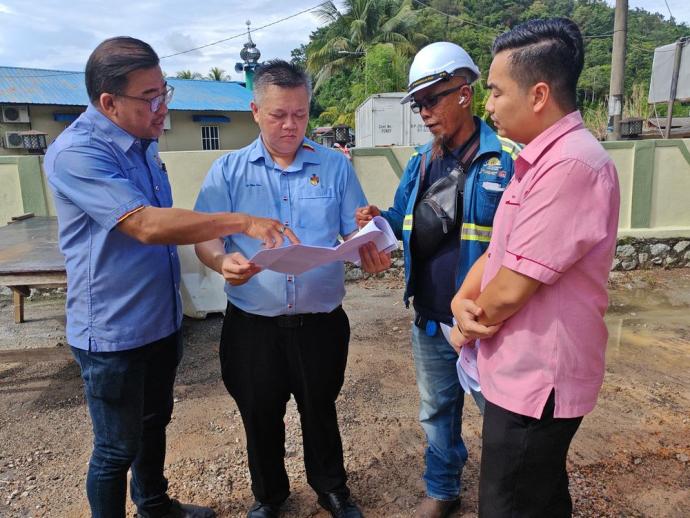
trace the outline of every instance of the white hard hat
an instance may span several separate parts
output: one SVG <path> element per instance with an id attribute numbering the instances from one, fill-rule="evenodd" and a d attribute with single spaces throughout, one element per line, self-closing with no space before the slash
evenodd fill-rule
<path id="1" fill-rule="evenodd" d="M 450 42 L 435 42 L 424 47 L 416 54 L 410 68 L 409 77 L 408 94 L 401 100 L 401 104 L 409 102 L 416 91 L 427 87 L 441 80 L 450 78 L 453 73 L 459 69 L 469 69 L 475 76 L 470 83 L 477 79 L 480 75 L 480 71 L 470 56 L 462 47 Z"/>

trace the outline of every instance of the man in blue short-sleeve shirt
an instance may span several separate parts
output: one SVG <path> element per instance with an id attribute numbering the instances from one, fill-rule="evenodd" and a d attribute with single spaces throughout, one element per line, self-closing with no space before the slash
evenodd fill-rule
<path id="1" fill-rule="evenodd" d="M 206 214 L 172 208 L 171 188 L 156 145 L 173 91 L 164 80 L 155 51 L 147 44 L 137 39 L 123 37 L 106 40 L 92 52 L 84 72 L 91 105 L 50 147 L 45 158 L 46 175 L 53 192 L 58 219 L 60 248 L 65 256 L 68 281 L 67 304 L 67 338 L 81 371 L 93 426 L 94 446 L 87 477 L 87 493 L 93 517 L 125 517 L 127 471 L 131 468 L 131 495 L 140 517 L 215 517 L 212 509 L 183 504 L 169 498 L 163 470 L 165 455 L 165 431 L 173 409 L 173 384 L 182 349 L 180 329 L 182 310 L 179 294 L 180 266 L 175 245 L 201 241 L 242 231 L 272 246 L 283 242 L 279 221 L 226 213 Z"/>
<path id="2" fill-rule="evenodd" d="M 260 249 L 260 244 L 243 236 L 230 236 L 195 245 L 198 256 L 206 265 L 225 276 L 229 302 L 220 342 L 220 357 L 223 380 L 240 411 L 245 428 L 254 502 L 247 515 L 251 518 L 276 517 L 290 490 L 284 460 L 286 402 L 293 393 L 301 416 L 307 481 L 317 493 L 319 503 L 335 517 L 357 517 L 362 515 L 349 496 L 335 406 L 344 378 L 350 332 L 348 319 L 340 304 L 345 293 L 343 262 L 330 263 L 296 276 L 260 270 L 248 260 Z M 304 139 L 309 114 L 310 84 L 303 70 L 279 59 L 262 65 L 255 75 L 252 111 L 262 133 L 251 145 L 219 158 L 211 168 L 199 194 L 195 211 L 239 211 L 280 220 L 285 229 L 292 229 L 301 242 L 308 245 L 335 246 L 340 235 L 346 240 L 357 230 L 354 218 L 355 209 L 366 199 L 347 157 Z"/>

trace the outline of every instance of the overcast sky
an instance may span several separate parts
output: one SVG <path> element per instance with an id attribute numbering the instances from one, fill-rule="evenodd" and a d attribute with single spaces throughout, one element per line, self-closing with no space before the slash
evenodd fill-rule
<path id="1" fill-rule="evenodd" d="M 162 60 L 162 68 L 170 75 L 187 68 L 205 74 L 213 65 L 222 68 L 235 79 L 243 79 L 233 71 L 246 37 L 245 20 L 250 19 L 253 27 L 258 28 L 317 5 L 320 0 L 171 0 L 167 1 L 135 0 L 98 1 L 94 0 L 0 0 L 0 66 L 11 66 L 68 70 L 83 70 L 86 59 L 95 46 L 105 38 L 120 35 L 128 35 L 140 38 L 150 43 L 160 56 L 166 56 L 239 34 L 238 38 L 199 50 Z M 309 34 L 321 24 L 314 14 L 304 13 L 262 30 L 253 33 L 253 38 L 262 54 L 262 59 L 289 58 L 291 50 L 308 41 Z M 690 3 L 686 0 L 667 0 L 673 16 L 680 22 L 690 23 Z M 629 8 L 640 7 L 669 16 L 665 0 L 629 0 Z M 607 0 L 612 6 L 616 0 Z"/>

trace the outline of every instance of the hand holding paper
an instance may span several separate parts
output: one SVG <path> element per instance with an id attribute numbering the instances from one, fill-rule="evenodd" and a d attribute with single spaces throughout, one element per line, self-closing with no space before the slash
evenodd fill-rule
<path id="1" fill-rule="evenodd" d="M 478 339 L 476 342 L 467 344 L 462 347 L 456 364 L 456 368 L 459 380 L 462 387 L 466 394 L 470 394 L 472 391 L 477 392 L 481 391 L 479 379 L 479 375 L 477 365 L 477 357 L 479 346 Z M 450 343 L 451 326 L 441 323 L 441 329 L 446 340 Z"/>
<path id="2" fill-rule="evenodd" d="M 328 247 L 298 244 L 272 249 L 261 250 L 250 259 L 252 263 L 262 268 L 284 273 L 297 275 L 316 267 L 335 261 L 349 261 L 359 265 L 360 258 L 359 250 L 365 243 L 373 242 L 379 252 L 388 252 L 397 249 L 398 241 L 388 223 L 384 218 L 377 216 L 351 238 L 335 247 Z"/>

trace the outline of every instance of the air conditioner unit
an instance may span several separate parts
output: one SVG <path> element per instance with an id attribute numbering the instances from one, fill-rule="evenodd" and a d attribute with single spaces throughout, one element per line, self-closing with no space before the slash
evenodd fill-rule
<path id="1" fill-rule="evenodd" d="M 2 118 L 3 122 L 8 123 L 29 123 L 30 119 L 28 106 L 24 105 L 6 105 L 2 107 Z"/>
<path id="2" fill-rule="evenodd" d="M 23 139 L 19 132 L 6 131 L 5 136 L 4 142 L 6 148 L 22 148 L 24 147 L 23 143 Z"/>

